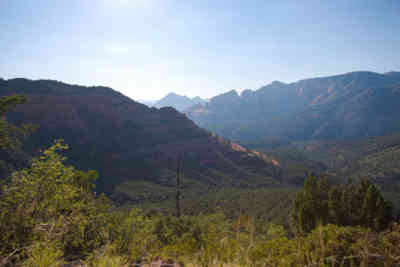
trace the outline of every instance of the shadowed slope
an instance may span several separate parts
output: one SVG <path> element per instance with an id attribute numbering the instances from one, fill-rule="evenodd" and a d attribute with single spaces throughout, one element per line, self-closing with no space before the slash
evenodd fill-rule
<path id="1" fill-rule="evenodd" d="M 98 190 L 113 194 L 116 199 L 137 201 L 147 197 L 140 188 L 150 188 L 151 198 L 156 200 L 169 197 L 175 183 L 175 175 L 178 158 L 182 158 L 184 167 L 184 183 L 188 190 L 203 191 L 210 187 L 216 187 L 224 185 L 243 186 L 259 184 L 270 185 L 277 183 L 275 177 L 279 171 L 272 163 L 272 159 L 252 151 L 238 149 L 228 141 L 221 139 L 198 127 L 184 115 L 171 108 L 150 108 L 138 103 L 107 87 L 86 87 L 67 84 L 55 81 L 43 80 L 34 81 L 23 79 L 12 79 L 10 80 L 0 80 L 0 95 L 6 95 L 12 93 L 24 94 L 27 98 L 27 102 L 8 115 L 8 120 L 16 122 L 26 122 L 39 124 L 40 128 L 31 139 L 27 149 L 34 151 L 47 146 L 55 139 L 62 137 L 71 148 L 68 154 L 71 163 L 85 169 L 92 168 L 99 171 Z M 154 185 L 158 186 L 156 191 L 152 190 Z"/>

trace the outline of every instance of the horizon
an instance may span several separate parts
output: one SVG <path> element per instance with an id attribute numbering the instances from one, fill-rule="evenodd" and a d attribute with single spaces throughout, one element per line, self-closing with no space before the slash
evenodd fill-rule
<path id="1" fill-rule="evenodd" d="M 0 73 L 3 78 L 23 77 L 30 79 L 48 79 L 89 86 L 98 85 L 110 87 L 135 100 L 157 100 L 172 92 L 190 97 L 208 98 L 232 90 L 239 92 L 245 89 L 255 90 L 276 80 L 286 83 L 290 83 L 309 78 L 329 76 L 362 70 L 383 73 L 400 69 L 400 53 L 396 53 L 400 45 L 400 21 L 398 17 L 400 2 L 393 0 L 379 2 L 371 0 L 337 1 L 331 3 L 286 1 L 275 3 L 260 1 L 243 2 L 233 1 L 227 5 L 211 1 L 183 3 L 173 0 L 113 0 L 53 2 L 48 0 L 32 1 L 0 1 L 0 24 L 3 30 L 3 40 L 0 47 L 9 58 L 0 62 Z"/>
<path id="2" fill-rule="evenodd" d="M 209 100 L 218 95 L 226 93 L 232 91 L 236 91 L 240 97 L 242 93 L 245 90 L 257 91 L 263 87 L 275 82 L 279 82 L 285 84 L 289 84 L 294 83 L 305 80 L 311 79 L 315 79 L 332 77 L 354 73 L 363 73 L 361 72 L 373 73 L 383 75 L 394 72 L 395 73 L 400 73 L 400 70 L 392 70 L 385 72 L 378 72 L 366 70 L 357 70 L 359 71 L 354 71 L 342 73 L 338 73 L 324 76 L 309 77 L 300 79 L 292 82 L 281 81 L 277 80 L 273 80 L 268 83 L 255 88 L 235 89 L 228 89 L 210 97 L 204 97 L 197 95 L 179 94 L 173 91 L 168 92 L 164 95 L 159 98 L 148 99 L 140 98 L 134 98 L 125 94 L 123 91 L 120 91 L 113 87 L 101 84 L 82 84 L 70 83 L 62 80 L 41 78 L 37 79 L 33 79 L 26 77 L 15 77 L 5 78 L 0 76 L 0 79 L 10 80 L 15 79 L 25 79 L 35 81 L 42 80 L 46 80 L 64 83 L 67 84 L 88 87 L 107 87 L 119 92 L 135 101 L 140 102 L 144 101 L 147 102 L 158 101 L 167 96 L 171 94 L 187 97 L 191 99 L 198 97 L 202 98 L 204 100 Z"/>

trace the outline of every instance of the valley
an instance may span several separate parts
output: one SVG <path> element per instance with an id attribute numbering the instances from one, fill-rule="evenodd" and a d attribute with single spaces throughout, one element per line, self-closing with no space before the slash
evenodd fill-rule
<path id="1" fill-rule="evenodd" d="M 72 149 L 67 152 L 68 162 L 84 169 L 94 169 L 98 171 L 97 190 L 105 193 L 120 204 L 131 206 L 147 206 L 155 210 L 174 211 L 176 168 L 181 164 L 182 171 L 183 201 L 192 214 L 206 211 L 201 206 L 207 202 L 208 212 L 222 206 L 231 215 L 237 213 L 236 206 L 226 201 L 217 201 L 219 195 L 232 201 L 240 197 L 241 193 L 252 192 L 256 199 L 271 198 L 280 194 L 288 201 L 280 214 L 272 216 L 269 208 L 254 212 L 255 216 L 273 219 L 282 217 L 289 212 L 290 200 L 309 174 L 313 173 L 337 183 L 344 183 L 349 179 L 369 179 L 378 184 L 395 205 L 396 210 L 400 208 L 400 200 L 397 192 L 400 186 L 399 155 L 400 134 L 367 138 L 363 135 L 345 140 L 338 140 L 336 136 L 329 140 L 310 136 L 306 139 L 300 137 L 292 138 L 288 135 L 270 136 L 266 135 L 261 138 L 249 135 L 233 142 L 224 138 L 234 137 L 225 131 L 229 127 L 225 120 L 218 125 L 226 129 L 218 132 L 222 137 L 211 132 L 214 128 L 206 123 L 207 130 L 201 129 L 184 115 L 171 107 L 151 108 L 136 102 L 107 87 L 84 87 L 48 80 L 11 79 L 0 81 L 1 96 L 16 93 L 26 96 L 27 102 L 6 116 L 8 121 L 16 123 L 32 123 L 40 126 L 34 134 L 28 138 L 24 149 L 34 156 L 40 148 L 48 146 L 56 139 L 63 139 Z M 317 114 L 331 106 L 330 95 L 325 102 L 317 95 L 327 86 L 335 87 L 351 85 L 347 91 L 360 90 L 374 78 L 374 84 L 397 82 L 379 74 L 360 72 L 318 79 L 305 80 L 289 86 L 277 82 L 251 94 L 259 94 L 266 90 L 297 90 L 298 84 L 310 85 L 309 111 L 295 112 L 303 108 L 292 108 L 290 112 L 283 107 L 263 105 L 269 109 L 279 109 L 278 113 L 293 113 L 292 117 L 305 116 L 301 114 Z M 209 103 L 200 105 L 205 109 L 210 109 L 218 104 L 231 109 L 245 104 L 231 104 L 238 100 L 246 103 L 247 92 L 242 92 L 242 99 L 234 92 L 211 98 Z M 264 132 L 260 128 L 274 128 L 274 119 L 265 119 L 264 125 L 253 120 L 242 120 L 246 123 L 257 123 L 258 128 L 254 129 L 259 135 Z M 387 129 L 396 129 L 398 120 L 393 117 Z M 334 119 L 339 131 L 346 117 Z M 379 124 L 380 118 L 368 117 L 371 125 Z M 251 203 L 243 199 L 244 210 L 250 210 Z M 299 125 L 297 129 L 307 130 L 314 126 Z M 359 126 L 347 126 L 345 130 L 352 131 Z M 336 115 L 326 113 L 325 121 Z M 376 107 L 367 103 L 367 110 Z M 201 125 L 202 118 L 193 118 Z M 278 123 L 283 126 L 287 118 Z M 55 107 L 51 111 L 47 108 L 51 105 Z M 239 130 L 244 128 L 235 124 Z M 335 98 L 342 99 L 336 94 Z M 342 93 L 344 97 L 349 93 Z M 382 97 L 377 95 L 373 99 Z M 218 113 L 214 118 L 222 115 Z"/>
<path id="2" fill-rule="evenodd" d="M 323 135 L 303 135 L 308 126 L 289 123 L 302 131 L 301 135 L 264 135 L 259 127 L 270 128 L 277 123 L 282 126 L 292 116 L 300 124 L 322 112 L 325 121 L 334 121 L 334 125 L 341 125 L 346 119 L 347 113 L 337 113 L 330 103 L 323 102 L 303 112 L 294 109 L 285 115 L 263 120 L 265 125 L 258 123 L 258 134 L 232 135 L 231 127 L 243 129 L 237 123 L 256 123 L 251 120 L 236 120 L 234 124 L 221 124 L 223 131 L 214 132 L 212 127 L 205 129 L 198 126 L 184 114 L 171 107 L 151 108 L 134 101 L 111 88 L 99 86 L 86 87 L 50 80 L 0 79 L 0 94 L 4 110 L 1 128 L 12 135 L 2 136 L 5 149 L 0 160 L 4 199 L 0 204 L 6 208 L 0 215 L 4 231 L 13 232 L 9 220 L 18 220 L 18 215 L 11 215 L 12 205 L 27 205 L 31 202 L 42 210 L 41 218 L 32 216 L 34 225 L 56 210 L 57 223 L 51 225 L 74 240 L 66 243 L 63 252 L 85 259 L 82 253 L 91 249 L 85 247 L 92 238 L 114 243 L 115 248 L 108 248 L 101 257 L 86 258 L 89 266 L 96 266 L 104 261 L 112 261 L 118 265 L 131 263 L 140 264 L 139 255 L 146 255 L 147 262 L 155 262 L 155 258 L 143 250 L 147 245 L 126 239 L 126 231 L 135 225 L 140 225 L 131 237 L 146 235 L 141 241 L 151 244 L 154 255 L 182 253 L 182 257 L 175 256 L 175 260 L 194 261 L 186 257 L 198 256 L 197 262 L 208 261 L 209 254 L 195 251 L 223 239 L 238 247 L 221 247 L 211 257 L 223 262 L 222 253 L 231 251 L 240 255 L 236 260 L 244 266 L 265 257 L 263 246 L 271 242 L 280 251 L 290 244 L 293 249 L 284 253 L 310 253 L 296 246 L 315 242 L 313 228 L 321 234 L 342 231 L 328 225 L 318 229 L 317 223 L 320 218 L 345 225 L 351 236 L 364 235 L 349 226 L 363 224 L 378 231 L 394 221 L 400 210 L 400 134 L 396 133 L 397 121 L 393 114 L 387 117 L 385 129 L 377 131 L 375 137 L 366 137 L 362 134 L 343 140 L 340 130 Z M 225 103 L 226 94 L 212 99 L 207 103 L 197 103 L 193 108 L 206 110 L 220 100 L 226 112 L 235 107 L 238 95 L 234 92 L 228 92 L 231 103 Z M 113 237 L 97 233 L 80 242 L 77 234 L 67 234 L 79 224 L 86 229 L 114 232 Z M 374 103 L 382 101 L 382 94 L 368 94 L 366 108 L 356 108 L 354 112 L 377 109 Z M 69 214 L 87 218 L 81 222 L 63 223 L 63 213 L 70 208 Z M 29 253 L 42 253 L 47 261 L 59 245 L 44 250 L 37 241 L 39 252 L 31 249 Z M 381 127 L 381 115 L 367 117 L 372 128 Z M 26 128 L 31 133 L 11 134 L 19 129 L 7 126 L 16 124 Z M 388 95 L 396 101 L 396 86 L 391 84 Z M 357 134 L 356 125 L 346 127 L 346 131 Z M 252 254 L 251 258 L 240 250 L 244 245 Z M 35 234 L 37 230 L 23 222 L 20 227 L 27 227 Z M 307 240 L 300 240 L 299 231 L 307 234 Z M 39 199 L 48 199 L 48 204 L 41 206 Z M 56 190 L 46 193 L 39 188 L 48 188 Z M 340 214 L 352 211 L 347 219 Z M 11 248 L 7 245 L 2 248 L 8 254 Z M 322 217 L 312 217 L 311 209 Z M 213 227 L 222 228 L 216 236 Z M 209 237 L 197 237 L 199 231 Z M 282 263 L 276 255 L 271 260 Z M 232 141 L 227 138 L 234 136 L 240 138 Z M 315 194 L 306 202 L 307 194 Z M 50 232 L 47 236 L 58 239 Z M 378 136 L 387 131 L 392 134 Z M 59 154 L 64 149 L 65 158 Z M 8 245 L 14 237 L 7 238 Z M 295 262 L 307 262 L 296 258 Z M 51 146 L 46 152 L 41 149 Z M 384 234 L 376 232 L 379 238 Z M 75 252 L 69 251 L 72 246 Z"/>
<path id="3" fill-rule="evenodd" d="M 77 0 L 65 1 L 37 0 L 2 0 L 0 4 L 1 51 L 0 70 L 0 267 L 349 267 L 400 267 L 400 96 L 400 0 L 272 1 Z"/>

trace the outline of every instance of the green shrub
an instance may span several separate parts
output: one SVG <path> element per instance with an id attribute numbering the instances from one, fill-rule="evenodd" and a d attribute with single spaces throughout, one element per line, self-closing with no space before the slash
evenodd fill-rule
<path id="1" fill-rule="evenodd" d="M 86 172 L 78 171 L 72 167 L 63 165 L 64 158 L 56 152 L 68 148 L 58 142 L 43 153 L 41 157 L 33 159 L 31 167 L 13 173 L 10 182 L 3 186 L 0 193 L 0 250 L 0 254 L 7 255 L 17 248 L 19 256 L 24 256 L 24 250 L 37 242 L 54 242 L 60 245 L 65 255 L 83 255 L 89 252 L 105 243 L 104 228 L 109 207 L 107 200 L 103 196 L 97 197 L 90 190 L 92 182 L 98 175 L 93 171 Z"/>
<path id="2" fill-rule="evenodd" d="M 63 254 L 62 250 L 55 245 L 50 243 L 35 242 L 27 251 L 28 258 L 23 262 L 22 267 L 57 267 L 64 263 L 62 259 Z"/>
<path id="3" fill-rule="evenodd" d="M 141 211 L 137 209 L 133 209 L 129 211 L 116 211 L 109 215 L 107 228 L 108 234 L 108 240 L 113 246 L 115 253 L 120 255 L 124 255 L 132 260 L 141 259 L 151 259 L 155 252 L 159 251 L 160 243 L 155 234 L 155 229 L 157 221 L 155 218 L 152 219 L 143 215 Z"/>

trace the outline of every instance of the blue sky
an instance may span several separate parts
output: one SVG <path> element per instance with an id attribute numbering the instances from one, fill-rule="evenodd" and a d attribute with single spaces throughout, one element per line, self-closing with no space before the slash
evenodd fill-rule
<path id="1" fill-rule="evenodd" d="M 0 0 L 0 77 L 7 78 L 19 77 L 53 79 L 76 84 L 109 86 L 135 99 L 157 99 L 172 91 L 190 96 L 210 97 L 232 89 L 240 91 L 247 88 L 256 89 L 274 80 L 292 82 L 305 78 L 330 75 L 359 70 L 382 72 L 394 70 L 400 71 L 400 1 L 396 0 L 303 0 L 270 0 L 239 1 L 197 0 Z"/>

